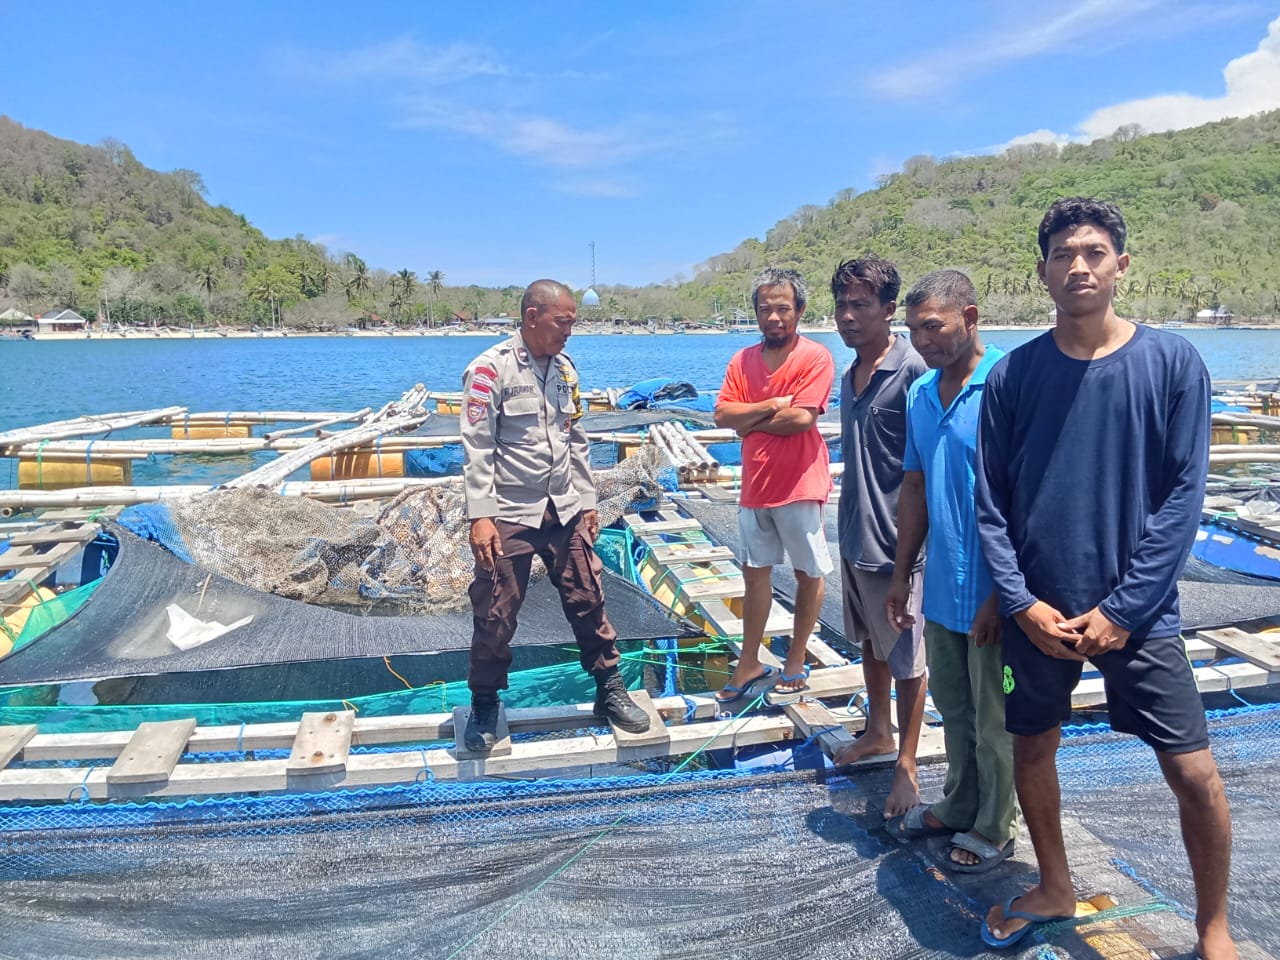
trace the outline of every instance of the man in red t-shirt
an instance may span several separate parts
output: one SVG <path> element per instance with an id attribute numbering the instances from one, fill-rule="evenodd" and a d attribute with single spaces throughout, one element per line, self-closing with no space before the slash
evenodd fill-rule
<path id="1" fill-rule="evenodd" d="M 732 428 L 743 438 L 738 557 L 743 568 L 745 586 L 742 653 L 732 677 L 717 697 L 719 704 L 743 704 L 772 685 L 775 694 L 798 694 L 807 688 L 806 646 L 822 605 L 824 576 L 834 570 L 824 532 L 821 512 L 831 490 L 828 449 L 817 427 L 818 416 L 825 410 L 833 384 L 834 361 L 822 345 L 798 335 L 797 326 L 806 306 L 805 280 L 794 270 L 766 269 L 754 280 L 752 300 L 763 341 L 736 353 L 728 366 L 715 408 L 716 426 Z M 791 559 L 797 581 L 792 641 L 780 675 L 760 663 L 759 651 L 772 601 L 771 567 L 784 561 L 784 554 Z"/>

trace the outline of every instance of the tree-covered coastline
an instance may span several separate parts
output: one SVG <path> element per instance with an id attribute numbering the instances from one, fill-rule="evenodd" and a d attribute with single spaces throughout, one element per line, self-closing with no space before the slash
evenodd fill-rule
<path id="1" fill-rule="evenodd" d="M 663 322 L 717 318 L 743 308 L 752 275 L 765 265 L 795 267 L 811 281 L 810 315 L 831 313 L 827 280 L 834 265 L 843 258 L 870 250 L 894 260 L 907 281 L 941 265 L 966 269 L 976 281 L 988 318 L 1006 322 L 1043 323 L 1049 306 L 1035 278 L 1035 228 L 1046 205 L 1060 195 L 1092 195 L 1118 202 L 1130 222 L 1134 267 L 1119 289 L 1121 313 L 1149 320 L 1186 320 L 1204 308 L 1227 307 L 1237 320 L 1280 317 L 1280 110 L 1152 136 L 1129 126 L 1090 144 L 1014 146 L 997 155 L 945 159 L 914 157 L 868 192 L 843 191 L 824 206 L 808 205 L 729 252 L 711 257 L 689 277 L 643 287 L 600 285 L 599 317 Z M 0 311 L 11 306 L 32 315 L 64 307 L 111 324 L 337 330 L 354 324 L 428 327 L 516 312 L 525 277 L 503 288 L 449 286 L 441 270 L 372 269 L 355 253 L 336 253 L 304 238 L 270 240 L 242 214 L 208 203 L 200 175 L 188 169 L 162 173 L 143 166 L 122 142 L 78 145 L 0 117 Z"/>

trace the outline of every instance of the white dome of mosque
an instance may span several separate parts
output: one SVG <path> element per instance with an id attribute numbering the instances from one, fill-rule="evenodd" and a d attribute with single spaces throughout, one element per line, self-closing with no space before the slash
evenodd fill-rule
<path id="1" fill-rule="evenodd" d="M 588 288 L 582 297 L 582 306 L 598 306 L 600 302 L 599 295 L 595 292 L 593 288 Z"/>

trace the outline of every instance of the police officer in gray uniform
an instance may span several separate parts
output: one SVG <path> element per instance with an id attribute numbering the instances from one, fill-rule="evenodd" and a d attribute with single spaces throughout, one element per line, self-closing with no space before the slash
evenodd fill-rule
<path id="1" fill-rule="evenodd" d="M 586 434 L 580 423 L 579 378 L 571 360 L 563 351 L 577 316 L 572 292 L 562 283 L 542 279 L 528 286 L 521 301 L 521 326 L 509 340 L 488 350 L 471 363 L 465 374 L 461 431 L 464 454 L 464 481 L 475 573 L 469 592 L 475 616 L 468 678 L 473 708 L 463 737 L 466 749 L 480 753 L 495 744 L 500 690 L 506 688 L 511 660 L 510 644 L 526 592 L 533 555 L 540 556 L 560 593 L 562 605 L 579 647 L 582 667 L 597 680 L 594 714 L 629 732 L 647 731 L 649 716 L 631 700 L 618 669 L 617 637 L 605 614 L 601 562 L 592 548 L 600 526 Z"/>

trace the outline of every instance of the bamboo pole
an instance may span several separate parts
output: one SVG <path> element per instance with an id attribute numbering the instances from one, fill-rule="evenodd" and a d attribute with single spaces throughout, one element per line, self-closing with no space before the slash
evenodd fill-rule
<path id="1" fill-rule="evenodd" d="M 1271 463 L 1280 462 L 1280 453 L 1267 454 L 1241 453 L 1215 453 L 1211 451 L 1209 460 L 1215 463 Z"/>
<path id="2" fill-rule="evenodd" d="M 185 413 L 186 407 L 173 406 L 159 409 L 74 418 L 0 433 L 0 450 L 14 449 L 48 440 L 110 433 L 115 430 L 163 421 L 170 417 Z"/>
<path id="3" fill-rule="evenodd" d="M 142 503 L 172 501 L 210 492 L 211 487 L 199 484 L 188 485 L 87 487 L 50 491 L 0 490 L 0 516 L 7 511 L 81 507 L 129 506 Z M 391 478 L 336 481 L 301 481 L 280 483 L 273 491 L 282 496 L 303 496 L 325 502 L 336 503 L 393 496 L 410 489 L 446 486 L 460 482 L 460 477 L 439 477 L 435 478 Z"/>
<path id="4" fill-rule="evenodd" d="M 264 439 L 271 442 L 282 438 L 312 431 L 319 431 L 326 427 L 339 423 L 355 421 L 359 421 L 372 412 L 372 408 L 366 407 L 354 414 L 336 416 L 331 418 L 284 430 L 270 432 L 264 435 Z"/>
<path id="5" fill-rule="evenodd" d="M 285 436 L 281 433 L 274 433 L 261 437 L 235 438 L 212 438 L 200 440 L 175 439 L 169 437 L 87 441 L 72 440 L 52 441 L 40 447 L 43 456 L 82 459 L 89 455 L 96 459 L 103 458 L 141 459 L 154 455 L 200 454 L 235 455 L 271 450 L 284 453 L 303 448 L 315 440 L 310 437 Z M 461 442 L 461 435 L 408 435 L 385 438 L 380 447 L 385 452 L 399 452 L 416 449 L 432 449 Z M 641 433 L 587 433 L 591 442 L 612 443 L 641 441 Z M 303 431 L 313 430 L 315 426 L 298 428 Z M 36 448 L 32 447 L 21 452 L 29 453 Z"/>
<path id="6" fill-rule="evenodd" d="M 1233 426 L 1254 426 L 1274 430 L 1280 430 L 1280 417 L 1257 414 L 1231 413 L 1216 413 L 1212 415 L 1211 420 L 1214 425 Z"/>
<path id="7" fill-rule="evenodd" d="M 683 423 L 677 421 L 673 425 L 704 466 L 709 469 L 717 469 L 721 465 L 694 436 Z"/>
<path id="8" fill-rule="evenodd" d="M 1242 454 L 1246 452 L 1253 454 L 1280 454 L 1280 445 L 1274 444 L 1212 444 L 1210 448 L 1210 457 L 1221 454 Z"/>
<path id="9" fill-rule="evenodd" d="M 648 435 L 649 442 L 656 446 L 669 463 L 676 468 L 679 475 L 683 477 L 687 476 L 689 471 L 689 465 L 672 449 L 665 436 L 658 428 L 661 424 L 651 424 Z"/>
<path id="10" fill-rule="evenodd" d="M 219 424 L 229 422 L 256 424 L 267 424 L 279 422 L 311 422 L 325 420 L 336 422 L 353 422 L 360 419 L 360 414 L 337 411 L 228 411 L 224 412 L 208 411 L 173 417 L 166 422 L 170 425 L 190 424 L 195 425 Z"/>
<path id="11" fill-rule="evenodd" d="M 393 431 L 414 429 L 429 418 L 430 414 L 422 413 L 397 416 L 367 424 L 327 437 L 316 440 L 279 457 L 270 463 L 221 485 L 228 489 L 256 486 L 272 487 L 281 483 L 292 473 L 315 460 L 333 453 L 362 445 Z"/>

